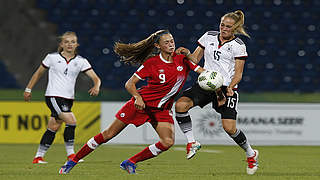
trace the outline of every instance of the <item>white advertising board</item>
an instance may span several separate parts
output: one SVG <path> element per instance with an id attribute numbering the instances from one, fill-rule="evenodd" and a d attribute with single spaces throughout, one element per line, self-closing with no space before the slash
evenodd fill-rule
<path id="1" fill-rule="evenodd" d="M 256 145 L 320 145 L 320 136 L 317 136 L 317 130 L 320 126 L 320 104 L 310 104 L 260 103 L 240 103 L 238 107 L 238 112 L 237 127 L 243 131 L 251 144 Z M 234 143 L 232 139 L 224 132 L 221 122 L 220 115 L 213 110 L 209 104 L 202 109 L 198 107 L 193 108 L 190 112 L 192 119 L 193 126 L 195 137 L 203 144 L 218 144 L 233 145 Z M 150 144 L 158 141 L 158 137 L 151 126 L 147 123 L 138 128 L 132 125 L 130 125 L 109 143 L 134 144 Z M 102 115 L 101 122 L 101 130 L 105 129 L 114 119 L 114 115 L 122 106 L 125 102 L 103 102 L 101 108 Z M 186 140 L 176 123 L 176 144 L 185 144 Z"/>

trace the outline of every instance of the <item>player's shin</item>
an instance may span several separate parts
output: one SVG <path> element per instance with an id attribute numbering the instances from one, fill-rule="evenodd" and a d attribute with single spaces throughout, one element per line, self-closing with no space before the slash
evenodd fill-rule
<path id="1" fill-rule="evenodd" d="M 242 131 L 238 129 L 237 129 L 236 133 L 231 135 L 229 134 L 232 139 L 243 149 L 246 151 L 247 158 L 248 157 L 254 156 L 255 152 L 254 151 L 251 147 L 246 137 Z"/>
<path id="2" fill-rule="evenodd" d="M 74 154 L 74 143 L 75 131 L 76 125 L 74 125 L 66 124 L 66 126 L 64 132 L 64 138 L 65 146 L 67 154 L 67 156 L 69 156 L 73 154 Z"/>
<path id="3" fill-rule="evenodd" d="M 81 159 L 83 158 L 96 149 L 100 144 L 107 142 L 104 139 L 102 134 L 100 132 L 99 134 L 95 136 L 88 140 L 88 142 L 77 152 L 75 156 L 72 160 L 72 161 L 77 162 Z"/>
<path id="4" fill-rule="evenodd" d="M 185 135 L 189 143 L 195 142 L 195 140 L 192 129 L 192 123 L 191 118 L 188 112 L 176 112 L 176 119 L 181 130 Z"/>
<path id="5" fill-rule="evenodd" d="M 47 151 L 50 147 L 53 142 L 54 141 L 56 132 L 48 128 L 45 133 L 44 133 L 40 142 L 40 144 L 35 157 L 43 157 Z"/>
<path id="6" fill-rule="evenodd" d="M 135 163 L 149 159 L 157 156 L 164 151 L 168 150 L 169 148 L 162 145 L 159 140 L 159 142 L 158 142 L 147 147 L 143 150 L 132 157 L 128 160 L 134 163 Z"/>

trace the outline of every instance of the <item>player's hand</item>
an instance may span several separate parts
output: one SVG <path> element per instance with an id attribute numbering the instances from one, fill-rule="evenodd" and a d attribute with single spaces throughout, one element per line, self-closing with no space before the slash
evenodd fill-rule
<path id="1" fill-rule="evenodd" d="M 97 96 L 98 95 L 100 90 L 99 89 L 98 87 L 93 87 L 87 92 L 91 95 L 89 96 Z"/>
<path id="2" fill-rule="evenodd" d="M 140 97 L 136 97 L 135 103 L 134 104 L 136 109 L 141 110 L 143 110 L 145 108 L 145 104 L 142 98 Z"/>
<path id="3" fill-rule="evenodd" d="M 229 96 L 233 96 L 234 94 L 234 90 L 233 92 L 232 88 L 228 87 L 227 87 L 226 91 L 227 89 L 226 95 Z"/>
<path id="4" fill-rule="evenodd" d="M 175 52 L 177 52 L 175 53 L 179 55 L 182 54 L 186 56 L 190 54 L 190 50 L 186 48 L 182 47 L 179 47 L 178 50 L 177 48 Z"/>
<path id="5" fill-rule="evenodd" d="M 221 89 L 220 87 L 216 92 L 217 96 L 218 103 L 218 107 L 219 107 L 225 104 L 226 100 L 226 98 L 224 94 Z"/>
<path id="6" fill-rule="evenodd" d="M 30 101 L 32 96 L 31 93 L 32 92 L 24 92 L 24 100 L 26 101 Z"/>

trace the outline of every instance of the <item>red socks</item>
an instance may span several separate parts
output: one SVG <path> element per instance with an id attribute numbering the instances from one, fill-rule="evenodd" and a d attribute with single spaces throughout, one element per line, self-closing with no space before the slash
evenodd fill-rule
<path id="1" fill-rule="evenodd" d="M 168 150 L 168 148 L 163 146 L 160 142 L 160 141 L 155 144 L 153 144 L 147 147 L 140 152 L 133 156 L 134 157 L 129 158 L 129 161 L 135 163 L 149 159 L 154 157 L 158 155 L 162 152 Z M 106 142 L 103 137 L 101 133 L 99 133 L 99 134 L 90 139 L 76 154 L 74 158 L 72 160 L 77 163 L 80 159 L 82 159 L 97 148 L 99 145 Z"/>
<path id="2" fill-rule="evenodd" d="M 132 157 L 128 160 L 134 163 L 135 163 L 146 160 L 152 158 L 156 156 L 162 152 L 167 150 L 169 148 L 164 147 L 159 141 L 155 144 L 153 144 L 147 147 L 143 150 Z"/>
<path id="3" fill-rule="evenodd" d="M 74 162 L 78 162 L 78 161 L 86 156 L 99 146 L 101 144 L 105 142 L 105 141 L 102 134 L 100 132 L 99 134 L 90 139 L 76 154 L 74 158 L 72 159 Z"/>
<path id="4" fill-rule="evenodd" d="M 100 133 L 95 136 L 94 137 L 95 142 L 96 140 L 96 143 L 100 144 L 99 145 L 106 142 L 103 137 L 102 133 Z"/>

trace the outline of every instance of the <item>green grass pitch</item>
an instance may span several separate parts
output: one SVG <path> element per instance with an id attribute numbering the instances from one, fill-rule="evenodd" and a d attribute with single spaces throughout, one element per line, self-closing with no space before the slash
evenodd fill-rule
<path id="1" fill-rule="evenodd" d="M 68 175 L 58 175 L 59 167 L 64 164 L 66 157 L 64 145 L 53 144 L 44 159 L 50 163 L 38 165 L 32 164 L 32 160 L 38 145 L 34 144 L 14 145 L 0 144 L 0 180 L 43 180 L 60 180 L 64 179 L 73 180 L 120 180 L 124 179 L 137 180 L 218 180 L 248 180 L 252 179 L 275 180 L 282 179 L 289 180 L 293 179 L 310 180 L 320 179 L 320 146 L 256 146 L 260 153 L 259 160 L 260 167 L 255 175 L 246 175 L 246 169 L 245 154 L 239 147 L 235 146 L 204 145 L 194 158 L 186 161 L 184 147 L 176 145 L 169 150 L 152 159 L 138 163 L 137 174 L 131 176 L 119 168 L 121 161 L 126 159 L 146 147 L 146 145 L 115 145 L 113 144 L 101 146 L 83 160 L 86 161 L 78 164 Z M 76 148 L 77 150 L 81 147 L 77 144 Z"/>

